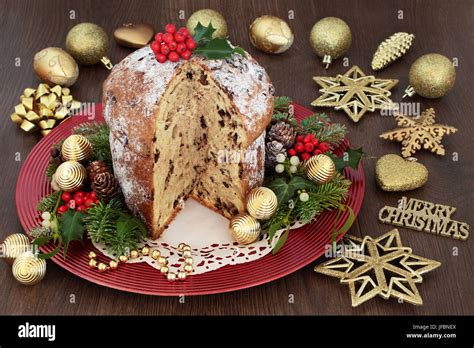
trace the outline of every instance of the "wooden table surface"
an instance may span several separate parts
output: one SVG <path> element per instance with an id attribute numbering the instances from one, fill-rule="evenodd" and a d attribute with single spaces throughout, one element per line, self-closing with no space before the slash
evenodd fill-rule
<path id="1" fill-rule="evenodd" d="M 113 42 L 113 30 L 124 22 L 148 22 L 161 29 L 166 23 L 185 24 L 185 20 L 179 18 L 179 10 L 187 16 L 199 8 L 212 8 L 221 12 L 227 20 L 231 40 L 248 50 L 267 70 L 279 95 L 287 95 L 306 107 L 319 95 L 311 76 L 343 74 L 348 68 L 338 59 L 326 72 L 313 52 L 308 41 L 310 29 L 317 20 L 326 16 L 342 17 L 351 27 L 354 42 L 347 54 L 350 66 L 356 64 L 369 74 L 372 55 L 379 43 L 394 32 L 405 31 L 417 35 L 414 44 L 405 57 L 378 73 L 379 77 L 399 79 L 399 84 L 393 91 L 393 101 L 400 101 L 405 87 L 410 64 L 423 53 L 437 52 L 458 60 L 457 79 L 453 90 L 444 98 L 432 100 L 415 97 L 410 101 L 421 103 L 421 109 L 435 108 L 439 122 L 457 127 L 460 132 L 444 137 L 446 156 L 442 157 L 423 151 L 417 154 L 418 160 L 429 168 L 429 182 L 421 189 L 406 193 L 407 196 L 457 207 L 454 219 L 473 224 L 471 204 L 473 200 L 473 161 L 472 140 L 473 124 L 472 81 L 474 42 L 472 27 L 474 4 L 472 0 L 446 1 L 439 0 L 357 1 L 326 0 L 300 1 L 283 0 L 279 1 L 211 1 L 157 0 L 142 1 L 0 0 L 0 74 L 1 78 L 0 107 L 2 114 L 0 145 L 1 152 L 0 237 L 22 231 L 15 209 L 15 184 L 21 165 L 40 137 L 26 134 L 8 119 L 24 88 L 37 86 L 38 82 L 33 72 L 32 61 L 35 52 L 49 46 L 63 47 L 67 30 L 82 21 L 94 22 L 104 27 L 111 39 L 110 58 L 117 63 L 132 51 Z M 423 307 L 376 298 L 356 308 L 351 307 L 348 288 L 335 279 L 314 273 L 310 265 L 286 277 L 258 287 L 231 293 L 186 298 L 184 304 L 177 298 L 163 298 L 127 293 L 98 286 L 75 276 L 48 261 L 47 277 L 35 287 L 24 287 L 14 280 L 7 265 L 0 262 L 0 314 L 66 314 L 233 315 L 313 314 L 351 315 L 474 314 L 473 275 L 474 251 L 473 236 L 465 242 L 400 228 L 402 240 L 415 254 L 442 261 L 442 266 L 426 275 L 418 288 L 424 300 Z M 347 125 L 351 143 L 363 146 L 369 157 L 364 162 L 366 189 L 362 210 L 349 233 L 359 236 L 379 236 L 392 228 L 377 221 L 378 210 L 385 205 L 395 205 L 403 193 L 385 193 L 375 184 L 374 169 L 376 159 L 383 154 L 400 152 L 400 144 L 379 139 L 379 133 L 395 128 L 395 120 L 375 113 L 368 114 L 356 125 L 341 112 L 328 111 L 333 120 Z M 258 16 L 268 14 L 288 18 L 288 11 L 294 11 L 294 19 L 288 21 L 295 34 L 295 42 L 289 51 L 281 55 L 268 55 L 253 49 L 248 38 L 248 26 Z M 77 100 L 95 102 L 101 101 L 101 86 L 108 73 L 104 67 L 80 67 L 80 78 L 71 90 Z M 70 19 L 71 11 L 75 13 L 75 19 Z M 458 160 L 452 160 L 456 152 Z"/>

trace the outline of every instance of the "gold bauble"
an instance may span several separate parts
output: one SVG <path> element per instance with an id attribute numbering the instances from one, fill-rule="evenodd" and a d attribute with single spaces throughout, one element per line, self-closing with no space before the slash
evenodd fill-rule
<path id="1" fill-rule="evenodd" d="M 187 275 L 186 276 L 186 272 L 180 271 L 177 274 L 177 276 L 178 280 L 182 281 L 186 279 Z"/>
<path id="2" fill-rule="evenodd" d="M 257 240 L 261 232 L 260 227 L 260 223 L 254 218 L 250 215 L 238 215 L 230 220 L 229 227 L 231 234 L 233 239 L 239 243 L 244 245 L 252 243 Z"/>
<path id="3" fill-rule="evenodd" d="M 159 250 L 153 250 L 151 256 L 154 260 L 157 260 L 161 255 L 161 254 Z"/>
<path id="4" fill-rule="evenodd" d="M 182 250 L 185 251 L 191 251 L 191 247 L 189 245 L 185 245 Z"/>
<path id="5" fill-rule="evenodd" d="M 1 254 L 3 259 L 7 264 L 12 265 L 16 258 L 26 252 L 31 250 L 31 247 L 29 239 L 25 234 L 19 233 L 15 233 L 17 234 L 12 234 L 6 237 L 6 238 L 0 246 Z"/>
<path id="6" fill-rule="evenodd" d="M 412 89 L 411 91 L 409 87 L 406 91 L 406 95 L 414 95 L 413 91 L 419 95 L 426 98 L 438 98 L 444 96 L 454 85 L 456 77 L 456 71 L 451 61 L 446 57 L 442 55 L 433 53 L 424 55 L 417 59 L 412 65 L 409 72 L 409 82 Z"/>
<path id="7" fill-rule="evenodd" d="M 332 159 L 328 156 L 323 154 L 319 154 L 312 157 L 307 160 L 304 164 L 304 172 L 307 178 L 315 183 L 319 184 L 323 184 L 328 182 L 335 176 L 336 172 L 336 168 L 334 163 Z"/>
<path id="8" fill-rule="evenodd" d="M 158 263 L 161 265 L 167 265 L 168 261 L 165 257 L 161 256 L 158 259 Z"/>
<path id="9" fill-rule="evenodd" d="M 33 285 L 41 281 L 44 277 L 46 273 L 46 261 L 35 256 L 31 251 L 27 251 L 20 255 L 14 262 L 12 267 L 12 271 L 13 275 L 17 281 L 24 285 Z"/>
<path id="10" fill-rule="evenodd" d="M 275 194 L 271 189 L 264 187 L 258 187 L 251 190 L 247 197 L 246 207 L 249 214 L 256 219 L 263 220 L 269 219 L 276 212 L 278 205 L 277 198 Z"/>
<path id="11" fill-rule="evenodd" d="M 111 269 L 115 269 L 118 268 L 118 264 L 117 261 L 111 260 L 109 263 L 109 265 Z"/>
<path id="12" fill-rule="evenodd" d="M 190 35 L 194 35 L 194 30 L 198 23 L 206 27 L 211 23 L 213 28 L 217 30 L 213 33 L 213 38 L 225 38 L 227 35 L 227 24 L 223 16 L 218 12 L 214 10 L 210 9 L 202 9 L 193 13 L 189 18 L 186 25 Z"/>
<path id="13" fill-rule="evenodd" d="M 64 161 L 85 161 L 91 158 L 93 154 L 92 146 L 88 139 L 85 136 L 81 135 L 74 134 L 65 139 L 62 145 L 61 150 L 61 155 Z"/>
<path id="14" fill-rule="evenodd" d="M 376 180 L 379 186 L 385 191 L 409 191 L 423 186 L 428 181 L 428 169 L 423 164 L 408 160 L 405 159 L 395 154 L 388 154 L 379 158 L 376 163 Z"/>
<path id="15" fill-rule="evenodd" d="M 185 257 L 191 257 L 192 255 L 191 251 L 187 250 L 182 252 L 184 253 L 183 254 L 182 253 L 183 257 L 187 258 Z"/>
<path id="16" fill-rule="evenodd" d="M 119 261 L 125 263 L 128 261 L 128 257 L 126 255 L 122 255 L 120 256 L 119 257 Z"/>
<path id="17" fill-rule="evenodd" d="M 154 29 L 150 24 L 146 23 L 128 23 L 122 25 L 114 31 L 114 35 L 115 41 L 119 44 L 123 46 L 134 48 L 140 48 L 146 46 L 154 36 Z"/>
<path id="18" fill-rule="evenodd" d="M 282 53 L 289 49 L 293 43 L 294 39 L 293 33 L 287 22 L 277 17 L 268 15 L 264 15 L 254 20 L 249 29 L 249 35 L 251 43 L 258 49 L 264 52 L 277 54 Z"/>
<path id="19" fill-rule="evenodd" d="M 194 269 L 192 265 L 185 265 L 183 268 L 186 273 L 192 273 Z"/>
<path id="20" fill-rule="evenodd" d="M 104 263 L 100 262 L 97 266 L 98 271 L 102 273 L 106 271 L 107 269 L 107 265 Z"/>
<path id="21" fill-rule="evenodd" d="M 150 251 L 149 247 L 145 246 L 144 246 L 141 251 L 143 256 L 147 256 L 149 255 L 149 251 Z"/>
<path id="22" fill-rule="evenodd" d="M 325 17 L 314 24 L 310 34 L 310 41 L 313 48 L 317 55 L 322 58 L 326 68 L 330 65 L 333 59 L 336 59 L 343 55 L 350 47 L 352 39 L 351 31 L 346 22 L 339 18 L 335 17 Z"/>
<path id="23" fill-rule="evenodd" d="M 187 257 L 186 259 L 185 257 L 184 263 L 188 265 L 192 265 L 193 263 L 193 258 L 189 257 Z"/>
<path id="24" fill-rule="evenodd" d="M 92 268 L 96 268 L 97 266 L 97 260 L 93 258 L 94 259 L 90 259 L 88 263 L 89 267 Z"/>
<path id="25" fill-rule="evenodd" d="M 55 179 L 58 186 L 61 190 L 68 192 L 76 191 L 80 189 L 83 185 L 87 177 L 87 172 L 85 168 L 81 163 L 73 161 L 67 161 L 60 164 L 55 173 Z"/>
<path id="26" fill-rule="evenodd" d="M 71 55 L 62 49 L 57 47 L 47 47 L 34 55 L 33 65 L 34 71 L 38 78 L 49 85 L 71 86 L 75 83 L 79 75 L 79 69 L 77 63 Z"/>
<path id="27" fill-rule="evenodd" d="M 80 65 L 93 65 L 98 63 L 104 56 L 106 58 L 109 47 L 109 40 L 107 34 L 103 28 L 93 23 L 80 23 L 73 27 L 68 33 L 66 39 L 66 49 L 76 60 Z"/>
<path id="28" fill-rule="evenodd" d="M 94 251 L 90 251 L 88 255 L 89 258 L 92 259 L 96 258 L 97 255 L 96 254 Z"/>
<path id="29" fill-rule="evenodd" d="M 163 275 L 164 274 L 168 273 L 169 269 L 168 266 L 161 266 L 160 271 Z"/>
<path id="30" fill-rule="evenodd" d="M 135 259 L 139 257 L 139 252 L 137 250 L 134 250 L 130 251 L 130 257 L 131 259 Z"/>
<path id="31" fill-rule="evenodd" d="M 175 281 L 177 277 L 176 273 L 170 272 L 167 275 L 167 280 L 170 281 Z"/>

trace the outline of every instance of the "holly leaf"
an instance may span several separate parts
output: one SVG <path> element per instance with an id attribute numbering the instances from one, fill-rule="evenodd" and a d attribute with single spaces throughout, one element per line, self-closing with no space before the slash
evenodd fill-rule
<path id="1" fill-rule="evenodd" d="M 286 204 L 289 200 L 294 195 L 297 190 L 306 189 L 310 189 L 314 187 L 314 184 L 300 176 L 294 176 L 288 183 L 282 178 L 278 178 L 269 183 L 267 187 L 273 191 L 277 197 L 278 202 L 280 206 Z"/>
<path id="2" fill-rule="evenodd" d="M 68 247 L 70 242 L 75 241 L 82 241 L 85 229 L 83 221 L 85 214 L 81 212 L 75 211 L 70 208 L 67 212 L 63 213 L 59 221 L 59 229 L 62 239 L 64 246 L 64 259 L 66 256 Z"/>
<path id="3" fill-rule="evenodd" d="M 346 167 L 350 167 L 354 169 L 354 170 L 358 170 L 359 164 L 364 154 L 362 147 L 358 148 L 360 149 L 355 149 L 347 148 L 342 157 L 338 157 L 331 153 L 330 156 L 333 160 L 335 164 L 337 171 L 342 171 Z"/>
<path id="4" fill-rule="evenodd" d="M 219 38 L 215 38 L 203 45 L 203 46 L 199 47 L 193 52 L 204 55 L 207 59 L 222 59 L 231 57 L 233 52 L 239 53 L 240 50 L 232 47 L 226 39 Z"/>
<path id="5" fill-rule="evenodd" d="M 246 52 L 244 49 L 238 46 L 236 46 L 233 51 L 233 53 L 235 53 L 239 54 L 243 56 L 245 56 Z"/>
<path id="6" fill-rule="evenodd" d="M 213 33 L 217 30 L 212 26 L 211 22 L 207 27 L 203 26 L 199 21 L 194 30 L 195 33 L 193 37 L 195 42 L 199 44 L 201 40 L 212 40 L 212 37 Z"/>

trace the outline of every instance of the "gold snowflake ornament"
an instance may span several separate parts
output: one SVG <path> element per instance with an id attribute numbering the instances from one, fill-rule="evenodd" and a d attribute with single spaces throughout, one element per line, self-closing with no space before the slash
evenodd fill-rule
<path id="1" fill-rule="evenodd" d="M 403 157 L 410 157 L 419 149 L 423 148 L 439 155 L 445 155 L 445 149 L 441 143 L 443 135 L 454 133 L 458 130 L 454 127 L 435 123 L 435 112 L 433 108 L 425 110 L 418 118 L 413 118 L 402 115 L 394 116 L 400 128 L 387 132 L 380 135 L 381 138 L 391 140 L 397 141 L 402 143 L 402 151 L 401 153 Z"/>
<path id="2" fill-rule="evenodd" d="M 340 282 L 349 286 L 353 308 L 377 296 L 387 299 L 393 297 L 415 305 L 422 305 L 423 301 L 415 284 L 421 283 L 423 279 L 421 275 L 441 266 L 440 262 L 412 254 L 412 249 L 402 245 L 398 230 L 395 229 L 375 239 L 367 235 L 362 239 L 347 235 L 344 240 L 350 244 L 344 248 L 342 255 L 315 267 L 313 271 L 334 277 L 339 278 Z"/>
<path id="3" fill-rule="evenodd" d="M 372 76 L 366 76 L 358 66 L 354 66 L 343 75 L 338 75 L 335 77 L 329 77 L 321 76 L 313 77 L 314 81 L 321 87 L 320 90 L 321 96 L 312 102 L 311 105 L 321 107 L 334 107 L 335 110 L 343 110 L 354 122 L 358 122 L 366 112 L 372 112 L 378 109 L 393 109 L 393 101 L 389 98 L 391 94 L 390 90 L 399 82 L 395 79 L 382 79 Z"/>

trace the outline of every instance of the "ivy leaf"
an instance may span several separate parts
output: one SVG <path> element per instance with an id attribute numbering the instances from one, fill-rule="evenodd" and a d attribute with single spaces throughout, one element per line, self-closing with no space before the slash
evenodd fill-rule
<path id="1" fill-rule="evenodd" d="M 276 194 L 279 205 L 285 205 L 294 195 L 297 190 L 306 189 L 310 189 L 314 187 L 314 184 L 300 176 L 294 176 L 288 183 L 282 178 L 278 178 L 269 183 L 267 187 L 269 188 Z"/>
<path id="2" fill-rule="evenodd" d="M 203 26 L 199 21 L 194 30 L 195 33 L 193 37 L 195 42 L 199 44 L 201 40 L 206 40 L 204 39 L 212 40 L 212 37 L 213 33 L 217 30 L 213 27 L 211 22 L 207 27 Z"/>
<path id="3" fill-rule="evenodd" d="M 85 230 L 83 222 L 85 215 L 84 213 L 76 211 L 70 209 L 65 213 L 63 213 L 59 221 L 59 230 L 61 234 L 64 245 L 64 257 L 66 257 L 68 247 L 70 242 L 77 240 L 78 241 L 82 241 L 84 230 Z"/>
<path id="4" fill-rule="evenodd" d="M 354 169 L 354 170 L 358 170 L 359 164 L 364 154 L 362 147 L 358 149 L 354 149 L 348 148 L 345 152 L 342 157 L 338 157 L 333 154 L 329 155 L 334 161 L 337 171 L 342 171 L 346 167 L 350 167 Z"/>

